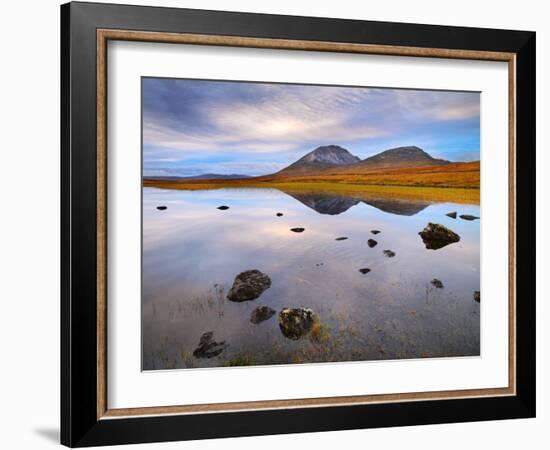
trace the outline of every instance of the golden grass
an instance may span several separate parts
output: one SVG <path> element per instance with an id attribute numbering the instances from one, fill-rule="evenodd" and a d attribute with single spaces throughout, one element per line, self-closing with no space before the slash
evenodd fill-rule
<path id="1" fill-rule="evenodd" d="M 188 190 L 207 190 L 227 188 L 273 188 L 288 193 L 316 193 L 323 192 L 334 195 L 351 196 L 359 199 L 363 198 L 368 199 L 376 198 L 387 199 L 396 199 L 439 202 L 452 202 L 457 203 L 480 204 L 480 193 L 479 189 L 423 187 L 380 185 L 373 185 L 327 182 L 275 182 L 239 183 L 232 182 L 226 183 L 191 183 L 156 181 L 145 181 L 143 186 L 167 189 Z"/>
<path id="2" fill-rule="evenodd" d="M 413 200 L 440 201 L 449 201 L 461 203 L 479 203 L 480 163 L 477 161 L 469 163 L 457 163 L 441 166 L 389 169 L 371 169 L 362 173 L 339 173 L 327 171 L 318 174 L 300 175 L 277 174 L 268 176 L 239 179 L 185 180 L 144 180 L 144 186 L 168 189 L 195 190 L 202 190 L 226 188 L 274 188 L 287 192 L 325 192 L 342 195 L 365 196 L 387 198 L 397 198 Z"/>

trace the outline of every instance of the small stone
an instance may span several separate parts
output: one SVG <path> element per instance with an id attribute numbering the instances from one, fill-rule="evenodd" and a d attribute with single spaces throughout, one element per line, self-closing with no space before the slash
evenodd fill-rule
<path id="1" fill-rule="evenodd" d="M 450 217 L 451 218 L 456 219 L 457 215 L 457 214 L 456 210 L 455 212 L 451 212 L 446 214 L 446 216 Z"/>
<path id="2" fill-rule="evenodd" d="M 372 239 L 369 239 L 367 242 L 368 246 L 371 248 L 375 247 L 378 244 L 376 240 Z"/>
<path id="3" fill-rule="evenodd" d="M 217 356 L 228 346 L 224 341 L 218 342 L 214 341 L 213 336 L 213 332 L 211 331 L 205 333 L 201 336 L 199 344 L 197 348 L 193 351 L 193 355 L 197 358 L 211 358 Z"/>
<path id="4" fill-rule="evenodd" d="M 271 308 L 267 306 L 260 306 L 256 308 L 252 311 L 252 312 L 250 320 L 253 324 L 258 324 L 269 319 L 274 315 L 275 315 L 276 311 Z"/>
<path id="5" fill-rule="evenodd" d="M 460 215 L 460 217 L 461 219 L 471 221 L 479 219 L 479 218 L 480 217 L 466 214 L 464 215 Z"/>
<path id="6" fill-rule="evenodd" d="M 358 270 L 360 271 L 359 272 L 363 274 L 366 274 L 370 272 L 372 270 L 368 268 L 362 268 Z"/>
<path id="7" fill-rule="evenodd" d="M 157 206 L 157 210 L 163 211 L 167 209 L 167 206 Z"/>
<path id="8" fill-rule="evenodd" d="M 473 297 L 476 302 L 480 303 L 480 291 L 475 291 Z"/>
<path id="9" fill-rule="evenodd" d="M 232 286 L 227 295 L 228 300 L 236 302 L 249 301 L 257 298 L 267 289 L 271 286 L 271 280 L 269 276 L 258 270 L 248 270 L 237 275 Z"/>
<path id="10" fill-rule="evenodd" d="M 216 208 L 220 210 L 225 210 L 229 209 L 229 207 L 225 205 L 223 205 Z"/>
<path id="11" fill-rule="evenodd" d="M 395 257 L 396 253 L 390 250 L 384 250 L 383 252 L 386 257 L 390 258 Z"/>
<path id="12" fill-rule="evenodd" d="M 339 241 L 347 240 L 349 238 L 347 237 L 339 237 L 334 240 Z"/>
<path id="13" fill-rule="evenodd" d="M 295 228 L 291 228 L 290 231 L 297 233 L 302 233 L 305 229 L 306 228 L 297 227 Z"/>
<path id="14" fill-rule="evenodd" d="M 443 225 L 432 223 L 430 222 L 419 234 L 427 249 L 436 250 L 444 247 L 452 243 L 460 242 L 460 236 Z"/>
<path id="15" fill-rule="evenodd" d="M 320 320 L 315 313 L 309 308 L 289 308 L 285 307 L 280 312 L 278 317 L 280 330 L 285 337 L 292 340 L 297 340 L 310 332 L 314 324 Z"/>
<path id="16" fill-rule="evenodd" d="M 431 284 L 435 287 L 439 289 L 442 289 L 444 286 L 441 280 L 434 278 L 431 282 Z"/>
<path id="17" fill-rule="evenodd" d="M 371 233 L 375 235 L 380 233 L 382 231 L 376 230 L 371 230 Z"/>

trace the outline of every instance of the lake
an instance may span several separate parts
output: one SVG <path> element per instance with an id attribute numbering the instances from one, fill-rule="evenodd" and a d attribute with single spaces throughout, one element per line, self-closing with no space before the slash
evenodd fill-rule
<path id="1" fill-rule="evenodd" d="M 480 221 L 447 217 L 448 212 L 480 216 L 479 205 L 365 194 L 289 191 L 259 188 L 198 190 L 194 191 L 143 188 L 142 312 L 143 370 L 180 369 L 184 368 L 445 357 L 476 356 L 480 354 L 480 304 L 473 299 L 474 292 L 480 290 Z M 237 274 L 254 268 L 269 276 L 272 284 L 256 300 L 237 302 L 226 299 Z M 279 325 L 279 313 L 284 307 L 312 309 L 318 319 L 316 327 L 296 340 L 285 336 Z M 460 236 L 460 241 L 436 250 L 427 249 L 418 233 L 430 222 L 444 225 Z M 208 332 L 221 351 L 207 358 L 194 355 L 203 335 Z M 267 306 L 277 313 L 257 324 L 250 321 L 253 310 L 259 306 Z M 291 232 L 296 227 L 304 228 L 303 232 Z M 383 250 L 389 250 L 396 255 L 389 257 Z M 222 205 L 229 206 L 227 210 L 216 209 Z"/>

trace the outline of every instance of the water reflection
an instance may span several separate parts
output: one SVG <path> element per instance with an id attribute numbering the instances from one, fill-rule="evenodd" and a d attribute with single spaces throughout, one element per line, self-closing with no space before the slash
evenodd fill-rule
<path id="1" fill-rule="evenodd" d="M 480 290 L 479 257 L 480 221 L 455 220 L 445 215 L 450 211 L 479 216 L 479 205 L 420 199 L 368 196 L 363 191 L 345 196 L 328 193 L 285 193 L 272 189 L 223 189 L 207 191 L 182 191 L 145 188 L 143 192 L 143 278 L 142 301 L 143 364 L 144 370 L 221 366 L 479 355 L 479 304 L 474 299 L 474 292 Z M 255 269 L 270 278 L 269 289 L 257 289 L 260 295 L 251 301 L 236 302 L 226 301 L 238 275 Z M 437 250 L 427 250 L 418 233 L 430 222 L 439 223 L 461 236 L 460 240 Z M 310 311 L 315 320 L 282 322 L 281 313 L 284 309 Z M 372 230 L 380 230 L 376 237 L 377 245 L 368 245 Z M 392 259 L 383 254 L 388 248 L 396 255 Z M 442 288 L 432 284 L 433 279 L 441 280 Z M 304 228 L 302 233 L 292 233 L 291 228 Z M 230 206 L 227 210 L 216 209 L 220 205 Z M 168 207 L 163 211 L 156 210 L 159 205 Z"/>
<path id="2" fill-rule="evenodd" d="M 391 199 L 378 198 L 370 196 L 356 198 L 340 194 L 327 192 L 319 193 L 296 192 L 284 190 L 284 192 L 320 214 L 337 215 L 342 214 L 352 207 L 362 202 L 388 213 L 399 215 L 410 216 L 414 215 L 421 211 L 430 205 L 430 202 L 419 200 L 414 201 L 409 199 Z"/>
<path id="3" fill-rule="evenodd" d="M 353 206 L 357 205 L 360 201 L 359 199 L 355 199 L 350 197 L 327 193 L 302 193 L 287 191 L 285 191 L 286 193 L 310 208 L 321 214 L 336 215 L 343 213 Z"/>

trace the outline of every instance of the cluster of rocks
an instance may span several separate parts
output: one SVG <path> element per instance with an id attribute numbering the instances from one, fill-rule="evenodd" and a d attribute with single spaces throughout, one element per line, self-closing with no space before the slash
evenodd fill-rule
<path id="1" fill-rule="evenodd" d="M 237 275 L 227 295 L 228 300 L 234 302 L 242 302 L 254 300 L 261 296 L 264 291 L 271 287 L 271 280 L 268 275 L 258 270 L 247 270 Z M 296 308 L 283 307 L 278 316 L 278 324 L 283 335 L 292 340 L 297 340 L 310 332 L 314 324 L 319 321 L 319 317 L 311 309 L 302 307 Z M 430 222 L 419 234 L 427 249 L 435 250 L 460 241 L 460 236 L 443 225 Z M 193 355 L 198 358 L 210 358 L 220 355 L 228 345 L 223 341 L 218 342 L 214 340 L 213 332 L 209 331 L 201 335 L 198 347 L 194 350 Z M 267 306 L 258 306 L 251 312 L 250 323 L 257 324 L 268 320 L 276 314 L 275 310 Z M 435 278 L 429 283 L 437 289 L 443 289 L 444 285 L 441 280 Z M 387 249 L 382 251 L 386 257 L 391 258 L 397 256 L 394 251 Z M 458 216 L 464 220 L 476 220 L 480 217 L 465 214 Z M 368 239 L 367 244 L 371 249 L 379 243 L 373 239 Z M 293 232 L 300 233 L 306 230 L 302 226 L 289 229 Z M 475 291 L 473 297 L 476 302 L 480 303 L 480 291 Z M 360 268 L 359 273 L 367 274 L 372 270 L 369 268 Z M 446 216 L 456 219 L 458 212 L 449 212 Z M 341 236 L 334 240 L 338 241 L 348 240 L 347 236 Z M 216 208 L 220 210 L 230 209 L 225 204 Z M 380 234 L 380 230 L 371 230 L 372 235 Z M 166 210 L 167 206 L 157 206 L 157 210 Z M 284 214 L 277 212 L 275 216 L 280 217 Z M 323 263 L 317 263 L 318 268 Z"/>

